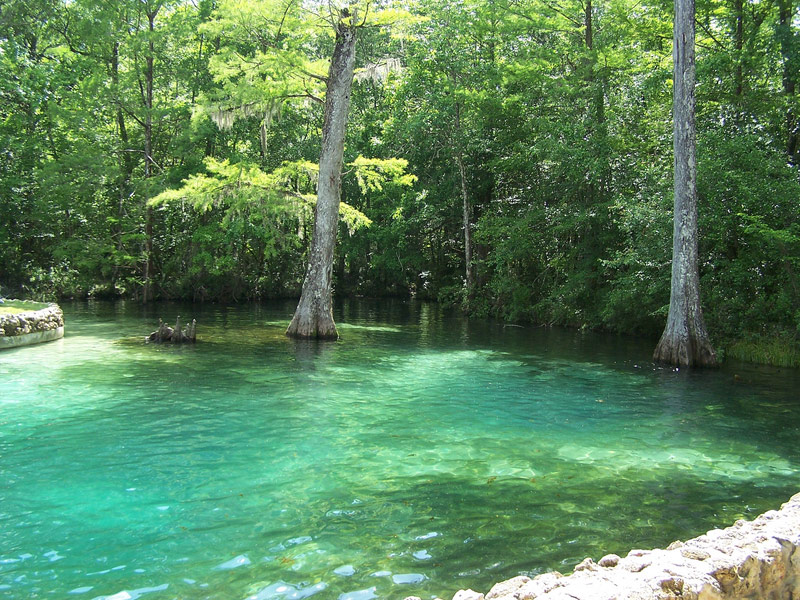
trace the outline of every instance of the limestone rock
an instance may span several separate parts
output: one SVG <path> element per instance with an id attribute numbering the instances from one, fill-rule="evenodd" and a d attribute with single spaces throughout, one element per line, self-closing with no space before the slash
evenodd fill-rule
<path id="1" fill-rule="evenodd" d="M 597 566 L 591 558 L 587 557 L 580 563 L 574 567 L 574 572 L 583 571 L 597 571 Z"/>
<path id="2" fill-rule="evenodd" d="M 619 566 L 623 569 L 636 573 L 641 571 L 648 567 L 652 564 L 652 560 L 646 557 L 636 555 L 632 556 L 630 555 L 621 560 Z"/>
<path id="3" fill-rule="evenodd" d="M 562 579 L 564 579 L 562 574 L 556 571 L 539 575 L 523 585 L 514 595 L 518 600 L 532 600 L 542 595 L 550 592 L 560 587 Z"/>
<path id="4" fill-rule="evenodd" d="M 609 554 L 602 557 L 598 562 L 598 566 L 606 568 L 611 568 L 616 567 L 621 559 L 618 555 L 614 554 Z"/>
<path id="5" fill-rule="evenodd" d="M 596 564 L 589 558 L 576 565 L 574 573 L 566 577 L 554 572 L 540 575 L 532 579 L 520 576 L 495 585 L 485 600 L 780 600 L 800 597 L 800 494 L 796 494 L 778 511 L 770 511 L 750 522 L 740 521 L 726 529 L 714 530 L 686 542 L 675 542 L 666 549 L 646 550 L 633 550 L 624 558 L 611 554 L 605 556 Z M 453 600 L 483 600 L 483 596 L 471 590 L 457 592 Z"/>
<path id="6" fill-rule="evenodd" d="M 469 589 L 465 590 L 460 590 L 454 595 L 453 600 L 485 600 L 484 594 Z"/>
<path id="7" fill-rule="evenodd" d="M 684 543 L 680 540 L 676 540 L 671 543 L 667 548 L 667 550 L 672 550 L 683 547 Z"/>
<path id="8" fill-rule="evenodd" d="M 701 561 L 710 558 L 710 553 L 705 550 L 698 548 L 687 547 L 681 550 L 681 555 L 688 559 Z"/>
<path id="9" fill-rule="evenodd" d="M 44 305 L 40 308 L 36 308 L 36 303 L 31 303 L 31 308 L 29 312 L 5 315 L 0 315 L 0 348 L 13 347 L 46 341 L 50 341 L 64 337 L 64 321 L 63 314 L 59 306 L 55 304 Z"/>
<path id="10" fill-rule="evenodd" d="M 662 590 L 668 593 L 676 595 L 682 595 L 684 586 L 684 580 L 680 578 L 675 577 L 675 578 L 670 577 L 660 581 L 660 586 Z"/>
<path id="11" fill-rule="evenodd" d="M 495 584 L 491 589 L 486 596 L 486 600 L 493 600 L 499 598 L 510 597 L 532 579 L 526 576 L 521 575 L 511 579 Z"/>

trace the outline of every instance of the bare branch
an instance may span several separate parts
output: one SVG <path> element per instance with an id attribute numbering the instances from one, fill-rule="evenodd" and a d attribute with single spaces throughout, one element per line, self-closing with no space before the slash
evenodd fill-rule
<path id="1" fill-rule="evenodd" d="M 279 42 L 279 39 L 282 32 L 282 29 L 288 14 L 289 9 L 291 8 L 294 3 L 294 0 L 290 0 L 287 4 L 279 24 L 278 29 L 275 36 L 275 42 L 276 46 Z"/>
<path id="2" fill-rule="evenodd" d="M 712 31 L 702 22 L 698 19 L 695 19 L 695 23 L 700 26 L 700 27 L 709 37 L 720 49 L 726 49 L 725 45 L 718 40 L 714 35 Z"/>

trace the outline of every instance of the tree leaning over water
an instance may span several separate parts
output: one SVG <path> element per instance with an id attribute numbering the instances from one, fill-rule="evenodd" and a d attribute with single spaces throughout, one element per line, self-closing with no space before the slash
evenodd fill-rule
<path id="1" fill-rule="evenodd" d="M 341 197 L 341 181 L 344 146 L 355 64 L 355 49 L 358 27 L 358 11 L 356 7 L 331 10 L 332 24 L 336 32 L 335 45 L 326 83 L 325 107 L 319 166 L 319 175 L 313 234 L 307 268 L 300 300 L 286 334 L 292 337 L 330 339 L 339 339 L 332 313 L 332 272 Z"/>
<path id="2" fill-rule="evenodd" d="M 716 354 L 710 342 L 704 323 L 699 294 L 697 193 L 696 184 L 697 165 L 696 156 L 695 109 L 695 0 L 675 0 L 673 44 L 674 73 L 673 82 L 674 201 L 673 250 L 670 303 L 666 327 L 654 353 L 654 360 L 680 366 L 713 366 L 717 364 Z"/>

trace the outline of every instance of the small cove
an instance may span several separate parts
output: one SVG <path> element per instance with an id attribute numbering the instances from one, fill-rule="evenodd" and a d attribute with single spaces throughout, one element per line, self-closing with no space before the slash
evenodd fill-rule
<path id="1" fill-rule="evenodd" d="M 717 371 L 677 372 L 650 363 L 651 343 L 631 338 L 549 329 L 505 327 L 499 323 L 469 320 L 433 305 L 392 301 L 351 301 L 337 306 L 341 342 L 297 342 L 282 335 L 295 306 L 287 302 L 234 307 L 87 303 L 66 304 L 67 335 L 61 341 L 0 353 L 0 593 L 7 598 L 174 598 L 350 598 L 448 597 L 459 588 L 481 589 L 522 572 L 567 571 L 583 557 L 663 545 L 775 508 L 798 490 L 798 372 L 731 364 Z M 178 347 L 145 345 L 142 341 L 161 317 L 174 322 L 175 314 L 198 319 L 198 345 Z"/>

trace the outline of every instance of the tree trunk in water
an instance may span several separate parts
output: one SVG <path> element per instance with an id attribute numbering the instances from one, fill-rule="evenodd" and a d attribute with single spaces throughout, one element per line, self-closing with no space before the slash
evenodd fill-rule
<path id="1" fill-rule="evenodd" d="M 474 278 L 472 254 L 471 221 L 471 214 L 465 168 L 461 152 L 459 151 L 456 157 L 460 175 L 460 184 L 462 199 L 462 212 L 464 232 L 465 266 L 465 286 L 468 301 L 472 297 L 474 284 Z"/>
<path id="2" fill-rule="evenodd" d="M 130 184 L 135 165 L 135 160 L 129 151 L 129 138 L 124 113 L 119 103 L 116 110 L 116 117 L 120 143 L 119 161 L 120 175 L 118 195 L 117 220 L 113 234 L 117 241 L 117 255 L 122 256 L 124 248 L 123 237 L 123 225 L 126 211 L 125 204 L 130 196 Z M 112 48 L 111 65 L 111 78 L 114 94 L 118 94 L 119 76 L 119 42 L 115 42 Z M 115 287 L 119 279 L 119 260 L 116 258 L 112 273 L 112 282 Z"/>
<path id="3" fill-rule="evenodd" d="M 145 254 L 144 277 L 144 281 L 142 303 L 147 304 L 152 298 L 151 281 L 153 270 L 154 270 L 152 257 L 153 251 L 153 214 L 151 206 L 146 206 L 145 229 Z"/>
<path id="4" fill-rule="evenodd" d="M 465 166 L 463 159 L 463 154 L 461 124 L 461 107 L 460 103 L 456 103 L 455 108 L 455 131 L 457 148 L 455 152 L 455 157 L 459 172 L 460 189 L 462 200 L 462 221 L 464 232 L 465 274 L 465 286 L 466 298 L 467 304 L 471 299 L 473 294 L 474 280 L 474 273 L 472 259 L 471 216 L 471 212 Z"/>
<path id="5" fill-rule="evenodd" d="M 184 329 L 181 328 L 180 317 L 179 315 L 176 320 L 176 326 L 172 328 L 167 325 L 159 318 L 159 328 L 144 339 L 147 341 L 157 342 L 188 343 L 196 343 L 196 320 L 193 319 Z"/>
<path id="6" fill-rule="evenodd" d="M 337 232 L 341 191 L 341 175 L 346 128 L 354 70 L 356 36 L 355 13 L 349 23 L 344 20 L 351 16 L 344 9 L 336 26 L 336 42 L 328 76 L 319 170 L 318 189 L 314 228 L 307 269 L 300 300 L 286 334 L 292 337 L 304 338 L 339 339 L 332 313 L 332 271 L 334 250 Z"/>
<path id="7" fill-rule="evenodd" d="M 674 97 L 673 108 L 674 130 L 674 220 L 671 292 L 667 324 L 654 353 L 654 360 L 678 366 L 715 366 L 717 362 L 715 351 L 711 345 L 704 324 L 699 295 L 697 224 L 695 108 L 694 0 L 675 0 L 674 44 L 673 48 L 674 68 Z"/>
<path id="8" fill-rule="evenodd" d="M 145 109 L 144 138 L 144 178 L 149 179 L 152 175 L 152 118 L 154 74 L 154 43 L 152 38 L 154 31 L 154 21 L 160 7 L 158 4 L 154 10 L 147 13 L 150 38 L 148 45 L 148 53 L 146 57 L 145 84 L 146 88 L 144 101 Z M 145 257 L 143 291 L 143 304 L 147 304 L 152 297 L 151 282 L 153 270 L 153 215 L 151 206 L 146 206 L 145 238 Z"/>

